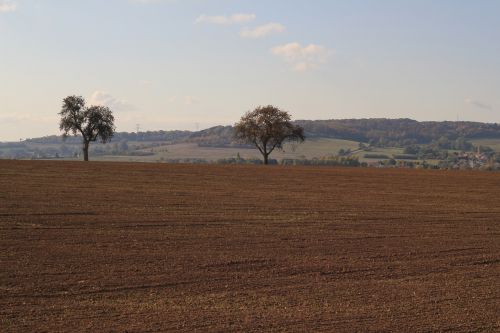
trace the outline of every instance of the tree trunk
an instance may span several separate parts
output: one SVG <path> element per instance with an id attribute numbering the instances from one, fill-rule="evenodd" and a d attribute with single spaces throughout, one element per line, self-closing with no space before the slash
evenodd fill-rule
<path id="1" fill-rule="evenodd" d="M 269 161 L 268 160 L 269 155 L 267 154 L 263 154 L 264 160 L 264 164 L 267 165 L 268 165 Z"/>
<path id="2" fill-rule="evenodd" d="M 84 141 L 83 151 L 84 155 L 84 161 L 87 162 L 89 161 L 89 143 L 88 141 Z"/>

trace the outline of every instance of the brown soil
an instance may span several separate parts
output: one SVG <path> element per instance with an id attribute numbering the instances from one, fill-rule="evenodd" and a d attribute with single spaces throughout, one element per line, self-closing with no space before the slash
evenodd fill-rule
<path id="1" fill-rule="evenodd" d="M 500 332 L 500 173 L 296 167 L 160 165 L 150 164 L 0 161 L 0 332 L 7 332 L 130 332 L 283 331 L 367 332 L 371 331 L 458 332 Z"/>

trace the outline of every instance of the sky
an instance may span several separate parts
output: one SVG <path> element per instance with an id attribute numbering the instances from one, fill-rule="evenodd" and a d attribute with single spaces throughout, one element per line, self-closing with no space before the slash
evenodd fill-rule
<path id="1" fill-rule="evenodd" d="M 117 131 L 195 129 L 234 124 L 246 112 L 258 106 L 272 104 L 289 112 L 294 119 L 384 118 L 410 118 L 418 120 L 461 120 L 500 122 L 500 1 L 493 0 L 135 0 L 0 0 L 0 141 L 12 141 L 60 133 L 58 123 L 63 98 L 70 95 L 82 95 L 89 105 L 107 105 L 115 112 Z"/>

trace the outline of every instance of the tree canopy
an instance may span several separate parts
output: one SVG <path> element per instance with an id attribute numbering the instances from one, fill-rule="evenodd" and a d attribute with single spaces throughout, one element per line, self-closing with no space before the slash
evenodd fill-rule
<path id="1" fill-rule="evenodd" d="M 303 142 L 305 139 L 303 128 L 292 123 L 290 114 L 271 105 L 258 107 L 253 111 L 246 113 L 234 127 L 235 137 L 240 141 L 255 145 L 264 157 L 264 163 L 268 165 L 268 156 L 276 149 L 283 149 L 284 142 Z"/>
<path id="2" fill-rule="evenodd" d="M 109 142 L 115 133 L 114 117 L 111 110 L 105 106 L 94 106 L 86 107 L 84 99 L 80 96 L 68 96 L 63 101 L 62 111 L 58 114 L 61 116 L 60 125 L 60 130 L 64 131 L 63 137 L 67 137 L 70 132 L 75 136 L 79 134 L 82 136 L 83 144 L 84 160 L 88 162 L 88 150 L 90 142 L 99 140 L 103 143 Z"/>

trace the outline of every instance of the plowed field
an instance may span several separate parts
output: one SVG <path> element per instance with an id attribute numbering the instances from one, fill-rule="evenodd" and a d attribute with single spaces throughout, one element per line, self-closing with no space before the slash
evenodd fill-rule
<path id="1" fill-rule="evenodd" d="M 500 173 L 297 167 L 217 166 L 108 163 L 0 161 L 0 332 L 152 332 L 169 331 L 192 332 L 265 331 L 288 332 L 300 331 L 349 332 L 392 331 L 407 332 L 500 332 Z"/>

